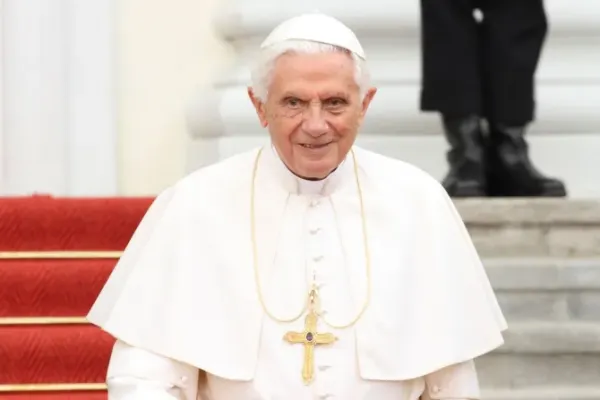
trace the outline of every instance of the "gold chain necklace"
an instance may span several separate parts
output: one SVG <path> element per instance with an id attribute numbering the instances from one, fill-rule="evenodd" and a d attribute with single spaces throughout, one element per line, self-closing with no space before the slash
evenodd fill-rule
<path id="1" fill-rule="evenodd" d="M 253 254 L 253 261 L 255 276 L 255 280 L 259 301 L 265 313 L 273 320 L 280 323 L 286 323 L 293 322 L 299 319 L 310 306 L 318 302 L 318 292 L 314 281 L 308 292 L 305 303 L 302 309 L 298 314 L 291 318 L 286 319 L 276 317 L 268 308 L 264 299 L 260 277 L 256 233 L 255 200 L 255 192 L 256 180 L 259 162 L 263 150 L 261 147 L 256 157 L 253 170 L 251 189 L 251 235 Z M 347 324 L 343 325 L 336 325 L 329 322 L 320 314 L 320 310 L 317 311 L 318 315 L 325 324 L 334 329 L 345 329 L 354 325 L 363 315 L 370 303 L 371 295 L 371 260 L 368 241 L 364 203 L 355 154 L 351 151 L 353 159 L 354 172 L 357 190 L 359 198 L 363 236 L 367 281 L 367 295 L 363 306 L 357 316 Z"/>

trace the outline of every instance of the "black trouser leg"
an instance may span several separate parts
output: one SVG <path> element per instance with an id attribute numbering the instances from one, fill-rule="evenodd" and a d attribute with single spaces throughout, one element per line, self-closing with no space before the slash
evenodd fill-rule
<path id="1" fill-rule="evenodd" d="M 480 29 L 480 42 L 481 66 L 483 93 L 483 113 L 487 120 L 522 127 L 534 119 L 535 103 L 534 95 L 535 75 L 547 31 L 547 21 L 542 0 L 481 0 L 479 4 L 484 16 Z"/>
<path id="2" fill-rule="evenodd" d="M 473 10 L 476 3 L 474 0 L 421 0 L 421 36 L 422 74 L 421 107 L 422 111 L 437 111 L 445 115 L 460 116 L 481 115 L 482 107 L 479 59 L 478 27 L 473 15 Z"/>
<path id="3" fill-rule="evenodd" d="M 436 111 L 441 113 L 444 132 L 450 147 L 447 156 L 449 171 L 442 183 L 450 196 L 455 197 L 486 196 L 483 140 L 479 116 L 482 111 L 482 90 L 479 69 L 479 60 L 478 27 L 473 15 L 475 0 L 421 0 L 422 54 L 422 76 L 421 109 L 425 111 Z"/>
<path id="4" fill-rule="evenodd" d="M 481 46 L 483 86 L 483 109 L 489 128 L 489 145 L 486 157 L 487 185 L 489 194 L 493 196 L 566 196 L 566 190 L 563 183 L 556 179 L 543 176 L 530 161 L 527 143 L 525 139 L 526 125 L 535 118 L 535 74 L 547 30 L 547 22 L 542 0 L 481 0 L 481 7 L 485 18 L 481 26 Z"/>

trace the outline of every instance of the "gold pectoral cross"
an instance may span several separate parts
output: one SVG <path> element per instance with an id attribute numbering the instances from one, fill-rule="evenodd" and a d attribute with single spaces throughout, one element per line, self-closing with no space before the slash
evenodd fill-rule
<path id="1" fill-rule="evenodd" d="M 332 333 L 317 333 L 317 326 L 318 316 L 313 307 L 310 307 L 307 315 L 305 319 L 305 327 L 303 332 L 287 332 L 284 337 L 287 342 L 293 344 L 304 344 L 304 361 L 302 371 L 302 378 L 305 385 L 309 385 L 312 381 L 314 376 L 314 348 L 318 345 L 325 345 L 334 343 L 337 339 Z"/>

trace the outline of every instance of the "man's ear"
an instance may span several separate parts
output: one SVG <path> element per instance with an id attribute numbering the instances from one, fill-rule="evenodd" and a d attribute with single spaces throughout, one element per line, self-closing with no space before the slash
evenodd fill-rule
<path id="1" fill-rule="evenodd" d="M 257 98 L 252 87 L 247 88 L 248 95 L 255 109 L 262 127 L 265 128 L 269 125 L 266 117 L 266 112 L 264 104 L 261 100 Z"/>
<path id="2" fill-rule="evenodd" d="M 377 88 L 373 87 L 367 91 L 367 92 L 364 98 L 363 97 L 362 108 L 362 116 L 364 117 L 377 91 Z"/>
<path id="3" fill-rule="evenodd" d="M 362 124 L 368 109 L 377 91 L 377 90 L 374 86 L 367 91 L 362 101 L 360 115 L 359 120 L 359 124 Z"/>

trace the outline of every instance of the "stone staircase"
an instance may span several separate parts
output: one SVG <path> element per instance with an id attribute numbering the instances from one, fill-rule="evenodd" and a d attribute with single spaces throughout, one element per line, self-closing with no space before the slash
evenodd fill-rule
<path id="1" fill-rule="evenodd" d="M 509 324 L 509 329 L 505 335 L 505 345 L 496 351 L 477 360 L 477 364 L 484 400 L 600 400 L 600 201 L 545 199 L 470 199 L 456 201 L 457 206 L 466 223 L 487 270 Z"/>

